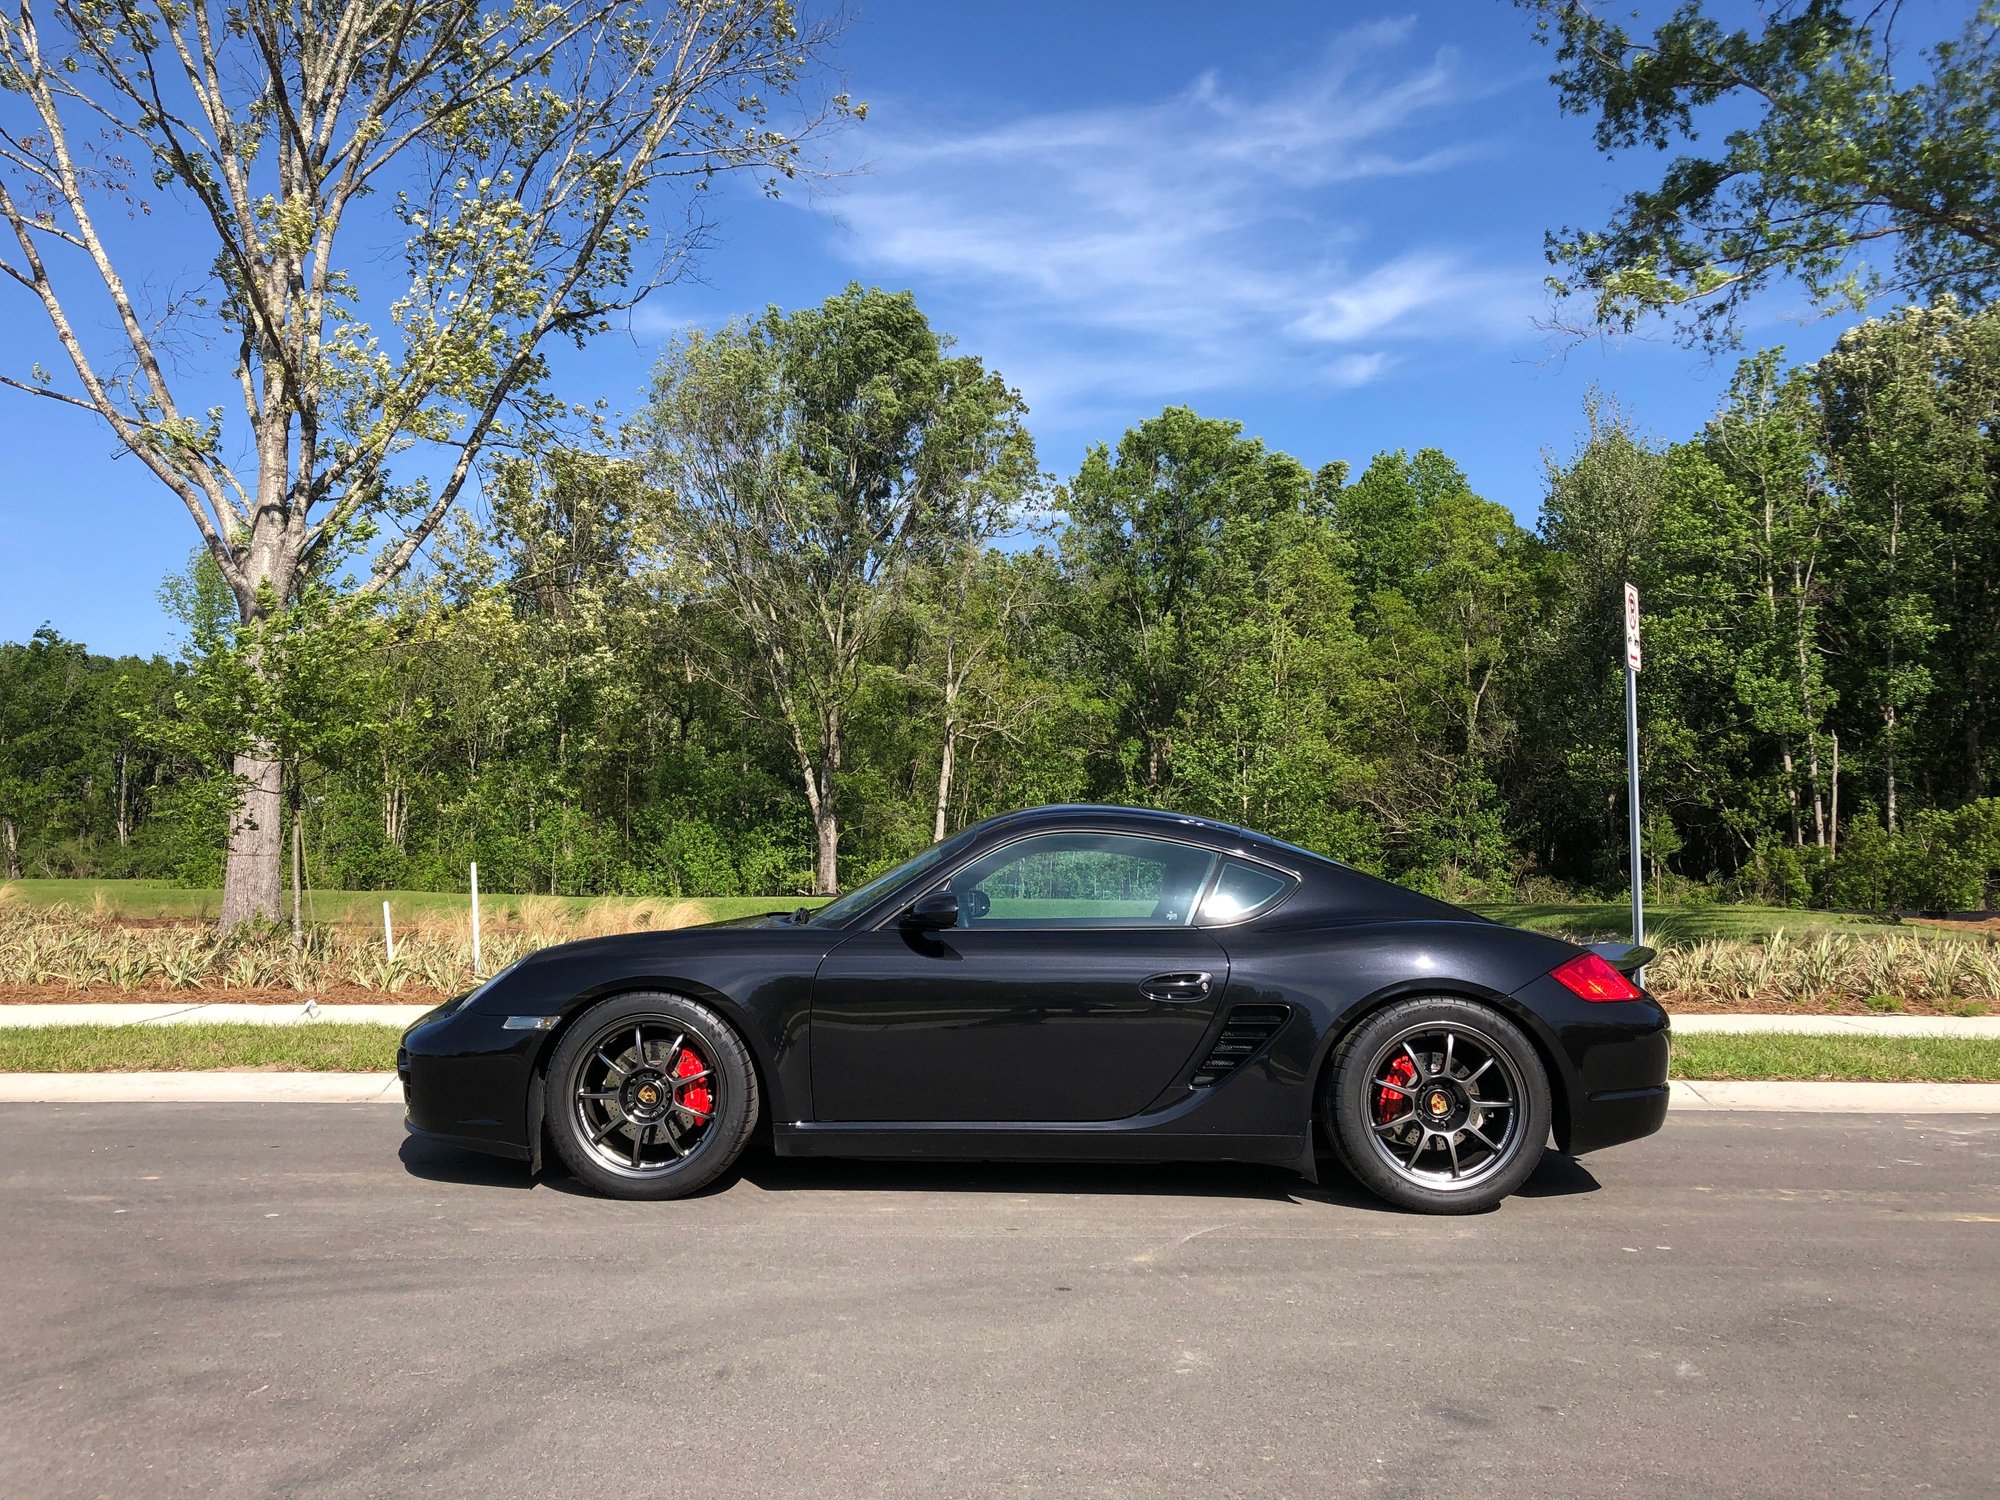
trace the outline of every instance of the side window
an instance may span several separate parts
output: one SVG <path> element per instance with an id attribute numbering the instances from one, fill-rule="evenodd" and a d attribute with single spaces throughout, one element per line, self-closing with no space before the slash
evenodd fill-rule
<path id="1" fill-rule="evenodd" d="M 1269 868 L 1226 859 L 1214 887 L 1203 901 L 1197 919 L 1201 926 L 1222 925 L 1242 921 L 1271 906 L 1291 889 L 1294 881 L 1289 877 Z"/>
<path id="2" fill-rule="evenodd" d="M 1107 926 L 1187 926 L 1216 858 L 1210 851 L 1161 839 L 1111 834 L 1056 833 L 1022 839 L 975 860 L 951 879 L 950 888 L 960 896 L 962 925 L 985 927 Z"/>

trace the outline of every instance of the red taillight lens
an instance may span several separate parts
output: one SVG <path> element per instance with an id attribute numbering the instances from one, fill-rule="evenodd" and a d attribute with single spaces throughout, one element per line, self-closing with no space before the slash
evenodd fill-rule
<path id="1" fill-rule="evenodd" d="M 1586 951 L 1567 961 L 1552 971 L 1552 976 L 1580 998 L 1592 1002 L 1624 1001 L 1642 998 L 1642 991 L 1627 977 L 1597 953 Z"/>

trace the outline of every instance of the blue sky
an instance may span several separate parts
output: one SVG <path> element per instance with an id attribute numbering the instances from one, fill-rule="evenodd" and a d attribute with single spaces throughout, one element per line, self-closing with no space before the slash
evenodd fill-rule
<path id="1" fill-rule="evenodd" d="M 1650 162 L 1606 162 L 1592 151 L 1586 122 L 1561 116 L 1526 16 L 1497 0 L 1442 0 L 1426 5 L 1040 3 L 958 7 L 914 0 L 857 0 L 838 66 L 870 117 L 829 144 L 836 180 L 776 203 L 729 193 L 699 278 L 660 291 L 621 334 L 556 359 L 562 394 L 632 408 L 663 343 L 683 327 L 821 299 L 851 281 L 912 290 L 934 323 L 1022 388 L 1045 467 L 1067 476 L 1085 449 L 1172 403 L 1227 418 L 1310 465 L 1424 445 L 1446 450 L 1484 493 L 1532 524 L 1541 498 L 1543 453 L 1573 448 L 1587 389 L 1598 385 L 1658 436 L 1686 435 L 1710 412 L 1732 368 L 1654 337 L 1562 348 L 1541 331 L 1544 230 L 1599 221 Z M 197 539 L 184 509 L 83 414 L 0 391 L 0 639 L 20 639 L 44 622 L 100 651 L 165 649 L 175 633 L 153 597 L 162 574 L 182 564 Z M 169 201 L 135 229 L 159 288 L 195 279 L 204 257 Z M 1782 291 L 1762 304 L 1749 338 L 1811 358 L 1842 324 L 1804 320 Z M 8 288 L 0 305 L 0 358 L 47 357 L 36 310 Z M 197 379 L 208 353 L 181 351 Z"/>

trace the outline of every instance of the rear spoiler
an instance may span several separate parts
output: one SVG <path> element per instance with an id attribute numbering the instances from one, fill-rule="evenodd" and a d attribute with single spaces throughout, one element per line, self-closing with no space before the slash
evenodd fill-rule
<path id="1" fill-rule="evenodd" d="M 1657 958 L 1657 951 L 1651 947 L 1621 943 L 1603 942 L 1586 945 L 1587 950 L 1601 957 L 1614 969 L 1628 975 L 1642 969 Z"/>

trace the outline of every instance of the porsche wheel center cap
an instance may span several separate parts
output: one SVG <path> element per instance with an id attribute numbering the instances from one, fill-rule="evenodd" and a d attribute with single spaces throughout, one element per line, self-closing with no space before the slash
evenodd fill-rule
<path id="1" fill-rule="evenodd" d="M 623 1091 L 623 1109 L 628 1117 L 641 1121 L 652 1121 L 660 1119 L 672 1102 L 672 1092 L 666 1081 L 657 1072 L 638 1073 L 626 1081 Z"/>
<path id="2" fill-rule="evenodd" d="M 1441 1119 L 1449 1115 L 1452 1109 L 1452 1100 L 1442 1089 L 1432 1089 L 1426 1096 L 1426 1109 L 1433 1118 Z"/>

